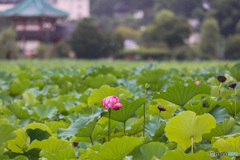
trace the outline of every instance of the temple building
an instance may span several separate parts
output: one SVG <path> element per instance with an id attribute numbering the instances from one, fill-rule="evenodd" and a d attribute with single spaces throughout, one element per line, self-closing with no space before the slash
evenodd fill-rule
<path id="1" fill-rule="evenodd" d="M 14 24 L 15 31 L 17 32 L 17 41 L 20 47 L 24 51 L 25 55 L 30 53 L 37 47 L 42 43 L 48 43 L 46 44 L 54 43 L 64 38 L 63 31 L 57 25 L 57 23 L 62 21 L 70 15 L 68 13 L 59 9 L 55 8 L 44 0 L 25 0 L 18 3 L 14 6 L 0 13 L 0 17 L 9 20 L 11 20 Z"/>
<path id="2" fill-rule="evenodd" d="M 67 21 L 76 21 L 82 18 L 90 17 L 90 0 L 44 0 L 48 3 L 54 7 L 62 10 L 69 13 L 69 16 L 67 17 Z M 0 0 L 0 11 L 2 11 L 11 8 L 18 3 L 23 1 L 25 0 Z"/>

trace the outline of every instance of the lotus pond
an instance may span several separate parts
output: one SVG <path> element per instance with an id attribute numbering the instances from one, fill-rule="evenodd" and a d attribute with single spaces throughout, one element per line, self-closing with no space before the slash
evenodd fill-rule
<path id="1" fill-rule="evenodd" d="M 0 61 L 0 159 L 29 160 L 63 160 L 67 159 L 92 160 L 193 160 L 205 160 L 220 159 L 227 160 L 240 158 L 240 63 L 236 62 L 155 62 L 105 61 L 84 61 L 70 60 L 36 61 Z"/>

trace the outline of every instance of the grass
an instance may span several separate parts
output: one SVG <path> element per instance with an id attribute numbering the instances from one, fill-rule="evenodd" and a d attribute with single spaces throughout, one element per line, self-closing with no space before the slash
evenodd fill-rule
<path id="1" fill-rule="evenodd" d="M 0 61 L 0 71 L 8 70 L 8 71 L 12 72 L 14 71 L 23 69 L 22 66 L 27 66 L 27 68 L 50 68 L 48 69 L 55 68 L 67 68 L 71 67 L 85 69 L 94 66 L 101 66 L 103 65 L 108 66 L 112 66 L 117 69 L 129 69 L 131 70 L 136 67 L 139 67 L 150 64 L 156 65 L 156 68 L 163 69 L 168 69 L 172 68 L 181 69 L 185 68 L 188 70 L 194 70 L 199 68 L 212 67 L 219 67 L 223 66 L 227 64 L 231 66 L 235 63 L 237 62 L 235 61 L 150 61 L 152 62 L 146 61 L 138 61 L 116 60 L 112 61 L 108 60 L 82 60 L 60 59 L 56 59 L 54 60 L 13 60 L 7 61 L 9 60 L 4 60 Z"/>

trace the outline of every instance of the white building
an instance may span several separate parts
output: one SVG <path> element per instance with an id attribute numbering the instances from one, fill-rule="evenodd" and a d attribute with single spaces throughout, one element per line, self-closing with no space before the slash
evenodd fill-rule
<path id="1" fill-rule="evenodd" d="M 46 2 L 51 4 L 54 7 L 67 12 L 69 13 L 67 20 L 72 21 L 76 21 L 80 19 L 81 18 L 85 18 L 90 16 L 90 0 L 45 0 Z M 24 1 L 22 0 L 0 0 L 0 11 L 3 11 L 7 9 L 11 8 L 19 2 Z"/>
<path id="2" fill-rule="evenodd" d="M 76 21 L 80 19 L 81 18 L 85 18 L 90 16 L 90 5 L 89 1 L 91 0 L 55 0 L 53 6 L 64 11 L 68 12 L 69 14 L 68 20 L 72 21 Z"/>

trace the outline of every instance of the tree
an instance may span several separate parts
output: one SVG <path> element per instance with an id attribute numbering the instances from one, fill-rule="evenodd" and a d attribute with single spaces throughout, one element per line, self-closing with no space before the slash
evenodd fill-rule
<path id="1" fill-rule="evenodd" d="M 158 6 L 158 10 L 161 9 L 167 9 L 173 11 L 175 14 L 187 17 L 191 17 L 193 12 L 196 8 L 198 8 L 202 6 L 202 1 L 200 0 L 155 0 L 159 7 Z"/>
<path id="2" fill-rule="evenodd" d="M 238 0 L 211 0 L 211 5 L 212 7 L 211 14 L 218 20 L 220 28 L 222 34 L 226 37 L 235 33 L 235 30 L 238 22 L 240 18 L 240 1 Z"/>
<path id="3" fill-rule="evenodd" d="M 63 58 L 67 58 L 69 53 L 71 49 L 69 45 L 64 41 L 59 41 L 54 47 L 53 51 L 53 55 L 57 56 L 55 57 Z"/>
<path id="4" fill-rule="evenodd" d="M 228 59 L 235 59 L 235 60 L 240 58 L 240 34 L 235 34 L 237 35 L 230 36 L 226 41 L 226 56 L 224 56 Z"/>
<path id="5" fill-rule="evenodd" d="M 191 31 L 191 27 L 188 23 L 186 19 L 175 16 L 169 16 L 165 17 L 165 16 L 156 21 L 153 25 L 149 26 L 147 30 L 143 35 L 143 40 L 148 43 L 151 42 L 159 43 L 160 42 L 164 42 L 170 47 L 175 47 L 184 44 L 184 39 L 189 37 Z"/>
<path id="6" fill-rule="evenodd" d="M 126 39 L 131 39 L 138 40 L 140 38 L 141 32 L 139 30 L 135 30 L 132 28 L 125 26 L 119 26 L 115 29 L 115 33 L 122 35 L 123 38 Z"/>
<path id="7" fill-rule="evenodd" d="M 48 45 L 42 43 L 42 44 L 39 45 L 36 49 L 36 57 L 42 59 L 50 58 L 49 57 L 49 53 L 50 47 L 49 49 Z"/>
<path id="8" fill-rule="evenodd" d="M 103 38 L 100 33 L 98 29 L 95 25 L 93 25 L 90 19 L 86 19 L 86 18 L 79 21 L 78 25 L 72 35 L 70 42 L 72 48 L 75 53 L 77 58 L 91 58 L 89 59 L 101 57 L 103 55 L 102 50 Z"/>
<path id="9" fill-rule="evenodd" d="M 219 34 L 219 27 L 217 22 L 216 19 L 212 18 L 210 19 L 206 19 L 203 24 L 203 26 L 201 32 L 200 48 L 201 54 L 203 59 L 216 59 L 219 57 L 218 54 L 218 47 L 220 35 Z"/>
<path id="10" fill-rule="evenodd" d="M 17 45 L 15 41 L 16 37 L 16 33 L 12 27 L 9 27 L 5 29 L 1 32 L 0 37 L 0 59 L 3 58 L 11 58 L 16 57 L 16 55 L 18 51 L 19 47 Z"/>
<path id="11" fill-rule="evenodd" d="M 82 19 L 79 23 L 76 29 L 73 33 L 70 42 L 71 47 L 76 54 L 77 59 L 78 58 L 87 58 L 92 59 L 94 58 L 105 57 L 115 53 L 120 49 L 122 48 L 120 43 L 123 43 L 123 39 L 118 36 L 120 35 L 115 35 L 109 32 L 106 32 L 102 30 L 97 28 L 91 21 L 90 19 Z"/>

